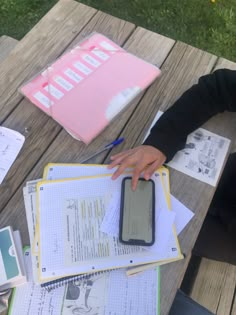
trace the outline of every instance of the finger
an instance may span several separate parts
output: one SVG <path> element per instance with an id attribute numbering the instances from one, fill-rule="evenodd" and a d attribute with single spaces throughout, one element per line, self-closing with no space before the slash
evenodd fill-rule
<path id="1" fill-rule="evenodd" d="M 110 159 L 112 160 L 125 156 L 130 155 L 130 154 L 132 150 L 126 150 L 128 151 L 124 151 L 111 156 Z"/>
<path id="2" fill-rule="evenodd" d="M 113 161 L 108 165 L 108 169 L 109 169 L 113 168 L 119 164 L 123 164 L 122 163 L 125 159 L 129 158 L 130 155 L 128 153 L 124 155 L 120 155 L 122 156 L 115 158 L 117 159 L 113 159 Z"/>
<path id="3" fill-rule="evenodd" d="M 117 161 L 114 161 L 107 166 L 108 169 L 111 169 L 117 166 L 118 165 L 120 165 L 120 162 L 116 160 Z"/>
<path id="4" fill-rule="evenodd" d="M 149 180 L 150 178 L 157 169 L 162 165 L 158 159 L 157 161 L 156 161 L 147 167 L 147 168 L 144 173 L 144 176 L 145 180 Z"/>
<path id="5" fill-rule="evenodd" d="M 117 170 L 113 173 L 112 178 L 114 180 L 118 178 L 125 170 L 127 168 L 126 164 L 123 164 L 119 166 Z"/>
<path id="6" fill-rule="evenodd" d="M 132 153 L 131 155 L 122 159 L 118 159 L 119 161 L 120 166 L 118 168 L 112 176 L 112 179 L 116 179 L 117 178 L 124 172 L 126 168 L 130 167 L 131 165 L 135 165 L 136 161 L 135 162 L 135 158 Z M 138 169 L 138 166 L 136 166 L 136 169 Z"/>
<path id="7" fill-rule="evenodd" d="M 120 157 L 116 159 L 108 165 L 108 169 L 114 168 L 115 166 L 123 164 L 127 165 L 126 167 L 129 165 L 127 164 L 131 162 L 128 161 L 132 159 L 129 159 L 130 155 L 126 154 L 126 155 Z"/>
<path id="8" fill-rule="evenodd" d="M 131 186 L 133 191 L 135 191 L 136 190 L 138 181 L 140 174 L 136 173 L 137 174 L 133 174 L 132 179 Z"/>
<path id="9" fill-rule="evenodd" d="M 134 190 L 136 189 L 138 180 L 143 170 L 145 169 L 146 163 L 142 162 L 142 163 L 137 164 L 134 169 L 132 179 L 132 184 L 131 182 L 132 188 Z"/>

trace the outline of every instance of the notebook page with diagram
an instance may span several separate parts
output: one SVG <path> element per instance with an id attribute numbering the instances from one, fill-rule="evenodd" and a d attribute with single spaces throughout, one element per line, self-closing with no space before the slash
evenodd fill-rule
<path id="1" fill-rule="evenodd" d="M 118 238 L 111 237 L 100 231 L 99 227 L 104 216 L 107 203 L 119 186 L 120 188 L 122 178 L 127 175 L 125 174 L 115 181 L 112 182 L 109 175 L 100 177 L 58 181 L 43 181 L 37 185 L 37 189 L 39 197 L 39 238 L 40 274 L 39 278 L 43 281 L 46 278 L 91 272 L 104 269 L 119 268 L 152 262 L 167 259 L 175 258 L 180 255 L 179 248 L 167 258 L 165 253 L 151 253 L 140 247 L 136 246 L 128 246 L 119 243 Z"/>
<path id="2" fill-rule="evenodd" d="M 170 198 L 172 198 L 174 205 L 181 205 L 174 197 L 170 195 L 169 174 L 168 169 L 161 167 L 155 173 L 153 177 L 155 184 L 156 196 L 158 196 L 155 203 L 157 207 L 156 224 L 157 228 L 158 238 L 161 242 L 161 243 L 164 248 L 169 236 L 169 248 L 176 248 L 175 243 L 178 243 L 176 231 L 171 231 L 168 235 L 167 231 L 169 231 L 168 227 L 172 226 L 176 217 L 175 212 L 165 211 L 163 210 L 170 208 Z M 104 174 L 114 174 L 115 168 L 111 170 L 106 167 L 109 165 L 91 164 L 71 164 L 49 163 L 44 170 L 44 179 L 59 179 Z M 117 194 L 115 194 L 113 200 L 111 200 L 102 222 L 100 228 L 104 232 L 118 237 L 119 223 L 120 191 L 117 188 Z M 192 212 L 185 208 L 184 213 L 187 217 L 183 223 L 178 225 L 178 227 L 184 226 L 192 217 Z M 160 244 L 156 244 L 152 246 L 153 250 L 160 250 Z M 126 171 L 132 172 L 132 168 L 127 168 Z M 179 217 L 177 223 L 181 222 Z M 111 204 L 112 210 L 109 206 Z"/>
<path id="3" fill-rule="evenodd" d="M 70 283 L 65 286 L 60 286 L 49 292 L 39 286 L 34 284 L 32 275 L 31 260 L 31 253 L 28 247 L 24 254 L 28 282 L 14 289 L 9 308 L 9 315 L 42 314 L 58 315 L 59 314 L 65 315 L 74 314 L 78 311 L 85 314 L 95 314 L 99 315 L 120 314 L 139 315 L 148 314 L 160 314 L 160 276 L 159 269 L 153 269 L 132 277 L 127 277 L 124 270 L 118 270 L 106 273 L 102 275 L 96 275 L 74 283 Z M 119 285 L 120 291 L 116 290 L 117 285 Z"/>
<path id="4" fill-rule="evenodd" d="M 83 164 L 77 164 L 49 163 L 44 169 L 44 179 L 54 180 L 57 179 L 70 178 L 82 176 L 88 176 L 106 174 L 113 174 L 116 169 L 108 169 L 107 166 L 109 165 Z M 159 209 L 166 209 L 166 203 L 167 201 L 169 204 L 170 200 L 169 173 L 165 167 L 161 167 L 156 173 L 155 177 L 156 189 L 157 196 L 161 195 L 162 198 L 157 197 L 156 204 L 159 208 L 157 213 L 160 213 Z M 117 193 L 114 198 L 114 202 L 109 203 L 114 207 L 118 208 L 113 211 L 108 208 L 102 223 L 101 228 L 102 228 L 107 224 L 103 221 L 105 220 L 110 223 L 108 225 L 113 227 L 111 233 L 115 233 L 116 237 L 118 234 L 119 218 L 119 214 L 120 194 L 118 189 Z M 165 218 L 165 222 L 168 221 L 168 223 L 173 223 L 174 213 L 167 213 L 167 211 L 162 211 L 161 214 Z M 163 225 L 159 222 L 158 227 L 160 224 L 159 234 L 162 230 Z M 163 190 L 164 188 L 166 201 L 163 201 Z M 160 180 L 162 180 L 162 185 L 156 176 L 160 175 Z M 102 232 L 109 232 L 109 226 L 107 231 L 105 226 L 105 230 Z M 132 167 L 126 170 L 132 172 Z M 165 177 L 166 181 L 163 181 L 162 177 Z M 108 221 L 113 220 L 113 223 Z M 175 199 L 173 203 L 176 203 Z"/>
<path id="5" fill-rule="evenodd" d="M 110 173 L 110 170 L 108 170 L 106 165 L 100 165 L 74 164 L 57 164 L 51 163 L 45 167 L 44 173 L 44 177 L 48 177 L 51 179 L 55 178 L 59 178 L 63 176 L 70 176 L 89 175 L 94 174 L 98 175 L 106 172 Z M 27 220 L 30 237 L 31 247 L 38 241 L 38 235 L 35 235 L 36 226 L 36 183 L 41 180 L 34 180 L 36 181 L 27 182 L 24 190 L 24 194 L 26 213 Z M 36 251 L 33 250 L 32 260 L 34 275 L 34 281 L 37 283 L 42 283 L 38 278 L 38 251 L 36 247 Z M 162 234 L 166 239 L 168 236 L 166 225 L 167 224 L 163 224 L 163 220 L 167 221 L 166 215 L 169 215 L 169 211 L 164 213 L 166 214 L 163 219 L 163 211 L 161 211 L 161 215 L 157 224 L 156 225 L 159 232 L 158 234 L 159 236 L 164 227 L 165 231 Z M 156 188 L 159 190 L 163 188 L 159 187 L 160 185 L 160 181 L 158 182 L 155 176 Z M 156 203 L 158 205 L 161 199 L 159 195 L 161 192 L 156 192 L 158 197 Z M 158 237 L 159 249 L 160 251 L 160 244 L 166 244 L 161 240 L 163 239 Z M 173 246 L 169 246 L 165 251 L 171 251 Z M 160 213 L 159 206 L 157 210 L 157 215 Z M 100 225 L 100 229 L 102 232 L 102 226 L 104 222 Z M 169 259 L 169 257 L 167 262 L 171 262 L 173 258 Z M 173 241 L 176 243 L 175 239 L 172 234 Z M 168 226 L 170 227 L 171 222 L 168 222 Z M 107 214 L 105 214 L 103 220 L 106 218 Z M 110 211 L 109 206 L 106 211 Z M 34 243 L 34 238 L 37 240 Z M 162 263 L 166 263 L 163 260 Z M 49 282 L 46 279 L 45 282 Z M 178 260 L 181 256 L 177 258 Z"/>

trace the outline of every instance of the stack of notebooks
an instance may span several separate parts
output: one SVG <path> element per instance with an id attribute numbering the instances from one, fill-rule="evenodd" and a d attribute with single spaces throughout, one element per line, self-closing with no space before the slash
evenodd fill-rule
<path id="1" fill-rule="evenodd" d="M 155 182 L 156 208 L 156 242 L 150 247 L 135 246 L 120 244 L 118 236 L 119 208 L 121 188 L 121 182 L 124 177 L 131 174 L 131 168 L 116 180 L 110 180 L 114 170 L 109 170 L 106 165 L 66 164 L 48 164 L 44 170 L 43 179 L 27 182 L 24 188 L 24 199 L 31 246 L 31 250 L 27 248 L 25 256 L 29 283 L 16 289 L 11 308 L 12 314 L 24 314 L 26 307 L 35 312 L 39 304 L 44 307 L 49 307 L 49 303 L 54 310 L 51 314 L 58 314 L 56 309 L 60 308 L 62 314 L 72 314 L 74 309 L 84 308 L 88 312 L 90 308 L 96 314 L 159 314 L 159 265 L 175 261 L 183 258 L 179 245 L 174 223 L 174 215 L 171 209 L 171 199 L 169 183 L 169 174 L 167 168 L 162 168 L 155 172 L 152 178 Z M 21 306 L 22 296 L 26 302 Z M 113 289 L 119 286 L 119 293 Z M 20 306 L 23 312 L 18 313 Z"/>
<path id="2" fill-rule="evenodd" d="M 43 180 L 29 181 L 24 189 L 25 204 L 32 251 L 34 282 L 49 286 L 63 278 L 79 274 L 85 274 L 120 268 L 124 268 L 159 262 L 164 263 L 182 258 L 175 230 L 172 225 L 173 217 L 170 209 L 170 197 L 168 171 L 162 168 L 153 175 L 156 189 L 156 243 L 148 248 L 121 244 L 118 239 L 119 208 L 121 184 L 122 178 L 130 174 L 129 170 L 115 181 L 111 180 L 112 170 L 108 170 L 105 165 L 63 164 L 50 164 L 45 167 Z M 167 222 L 171 222 L 168 227 L 163 224 L 162 218 Z M 168 216 L 171 220 L 165 220 Z"/>
<path id="3" fill-rule="evenodd" d="M 25 260 L 28 283 L 15 289 L 12 300 L 9 314 L 23 315 L 27 314 L 96 314 L 107 315 L 114 314 L 119 315 L 160 314 L 160 283 L 159 266 L 168 263 L 183 259 L 177 236 L 192 217 L 192 213 L 170 194 L 169 173 L 167 169 L 163 167 L 156 171 L 152 177 L 155 184 L 155 244 L 149 247 L 126 245 L 120 243 L 118 235 L 121 189 L 122 179 L 126 176 L 130 176 L 133 171 L 131 167 L 115 181 L 110 178 L 115 170 L 108 170 L 107 165 L 71 164 L 62 164 L 52 163 L 45 166 L 42 178 L 27 182 L 23 190 L 25 206 L 31 246 L 25 250 Z"/>
<path id="4" fill-rule="evenodd" d="M 160 70 L 155 66 L 129 53 L 108 38 L 101 34 L 97 33 L 92 33 L 71 50 L 67 52 L 53 63 L 20 88 L 20 92 L 30 100 L 34 105 L 38 107 L 53 118 L 60 124 L 74 137 L 81 140 L 87 144 L 95 138 L 135 97 L 152 83 L 160 75 Z"/>

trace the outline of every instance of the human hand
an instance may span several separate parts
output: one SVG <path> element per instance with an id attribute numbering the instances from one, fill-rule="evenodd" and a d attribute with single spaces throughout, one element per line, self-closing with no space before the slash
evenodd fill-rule
<path id="1" fill-rule="evenodd" d="M 137 183 L 140 175 L 144 170 L 144 179 L 149 180 L 152 175 L 155 171 L 157 169 L 163 165 L 166 160 L 166 156 L 160 151 L 154 147 L 149 145 L 142 145 L 132 149 L 128 150 L 117 154 L 110 157 L 112 161 L 108 168 L 111 169 L 115 167 L 115 166 L 119 165 L 119 166 L 112 176 L 113 181 L 120 176 L 124 172 L 126 168 L 132 166 L 134 167 L 132 179 L 132 189 L 135 190 L 137 186 Z"/>

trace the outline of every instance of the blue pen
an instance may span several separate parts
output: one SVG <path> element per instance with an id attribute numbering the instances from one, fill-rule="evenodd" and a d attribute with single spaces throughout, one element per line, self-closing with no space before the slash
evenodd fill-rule
<path id="1" fill-rule="evenodd" d="M 99 154 L 103 152 L 104 151 L 111 149 L 124 141 L 124 138 L 120 138 L 114 141 L 109 144 L 108 144 L 104 147 L 88 157 L 84 160 L 79 163 L 83 163 L 94 157 Z"/>

